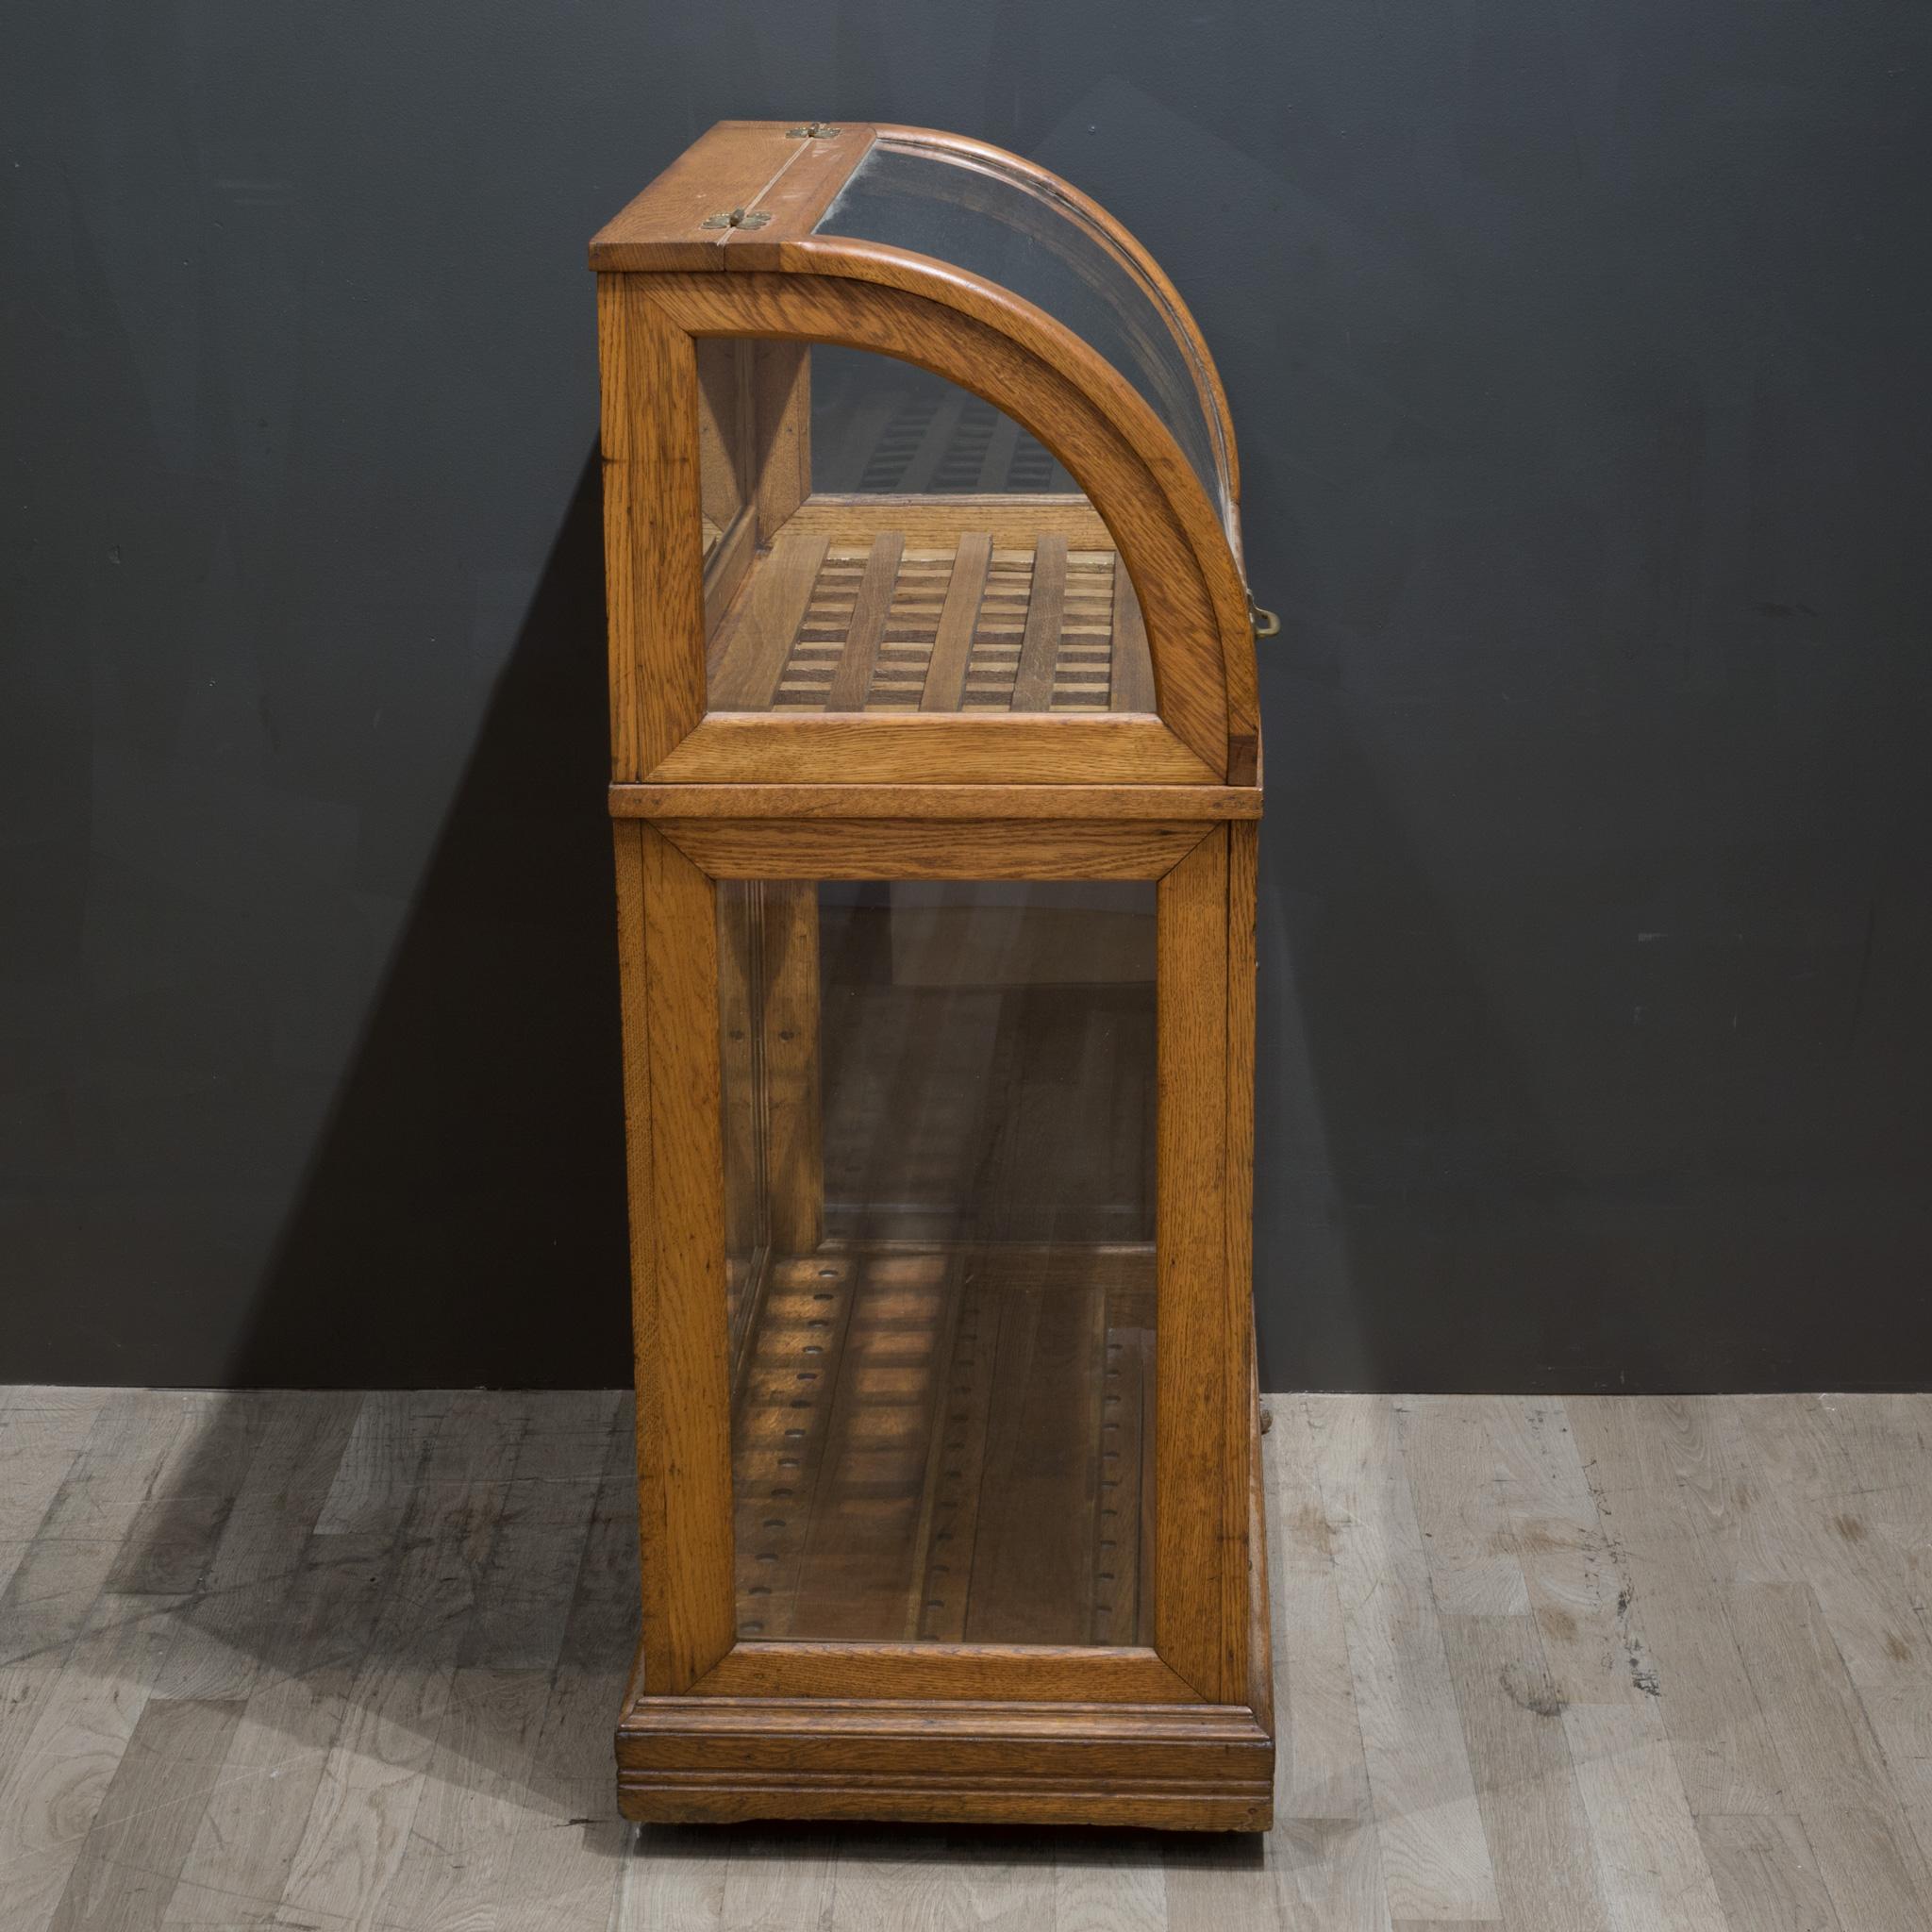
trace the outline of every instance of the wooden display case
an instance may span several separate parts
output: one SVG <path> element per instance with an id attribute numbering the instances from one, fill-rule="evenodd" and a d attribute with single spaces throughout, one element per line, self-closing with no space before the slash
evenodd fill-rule
<path id="1" fill-rule="evenodd" d="M 1154 261 L 1107 213 L 1044 170 L 973 141 L 887 125 L 730 123 L 714 127 L 597 236 L 613 774 L 631 1208 L 643 1602 L 641 1649 L 617 1731 L 620 1804 L 634 1819 L 858 1818 L 1266 1827 L 1274 1757 L 1251 1305 L 1254 891 L 1260 792 L 1252 610 L 1241 565 L 1236 449 L 1222 389 L 1194 323 Z"/>

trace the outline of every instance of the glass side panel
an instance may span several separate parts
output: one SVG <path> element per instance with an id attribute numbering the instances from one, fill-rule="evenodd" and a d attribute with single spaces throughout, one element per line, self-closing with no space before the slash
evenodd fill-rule
<path id="1" fill-rule="evenodd" d="M 1133 384 L 1174 437 L 1226 527 L 1233 528 L 1215 426 L 1205 410 L 1189 358 L 1151 289 L 1103 232 L 1090 225 L 1071 205 L 1046 195 L 1026 177 L 998 172 L 989 163 L 882 139 L 868 151 L 814 231 L 906 248 L 978 275 L 1035 306 L 1080 336 Z"/>
<path id="2" fill-rule="evenodd" d="M 841 493 L 1073 493 L 1079 487 L 1052 453 L 994 406 L 912 363 L 862 351 L 820 344 L 811 353 L 811 483 L 815 491 Z"/>
<path id="3" fill-rule="evenodd" d="M 1050 452 L 992 406 L 906 361 L 872 352 L 707 339 L 698 370 L 709 383 L 700 423 L 700 465 L 706 494 L 707 708 L 714 713 L 1045 712 L 1063 715 L 1156 711 L 1151 651 L 1136 596 L 1108 529 Z M 781 385 L 767 380 L 773 356 L 789 355 Z"/>
<path id="4" fill-rule="evenodd" d="M 1087 883 L 721 883 L 721 1004 L 734 1377 L 732 1427 L 740 1637 L 1083 1645 L 1148 1642 L 1155 1324 L 1155 886 Z"/>

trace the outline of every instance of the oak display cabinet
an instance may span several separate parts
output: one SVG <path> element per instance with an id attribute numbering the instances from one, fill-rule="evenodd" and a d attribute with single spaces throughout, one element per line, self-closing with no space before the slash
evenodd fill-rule
<path id="1" fill-rule="evenodd" d="M 726 122 L 707 134 L 597 236 L 613 780 L 635 1320 L 643 1619 L 616 1741 L 621 1807 L 633 1819 L 858 1818 L 1265 1828 L 1274 1753 L 1251 1306 L 1254 899 L 1260 792 L 1252 607 L 1241 562 L 1236 448 L 1221 385 L 1197 328 L 1159 267 L 1108 214 L 1045 170 L 974 142 L 902 126 Z"/>

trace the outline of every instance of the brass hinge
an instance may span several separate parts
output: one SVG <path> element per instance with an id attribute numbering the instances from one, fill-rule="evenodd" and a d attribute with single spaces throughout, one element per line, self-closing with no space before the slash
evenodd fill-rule
<path id="1" fill-rule="evenodd" d="M 826 139 L 838 136 L 842 130 L 836 125 L 815 121 L 786 129 L 787 138 L 797 139 Z"/>
<path id="2" fill-rule="evenodd" d="M 716 213 L 707 217 L 700 224 L 706 229 L 740 228 L 750 229 L 760 228 L 769 224 L 772 215 L 767 211 L 747 211 L 742 206 L 724 212 Z"/>

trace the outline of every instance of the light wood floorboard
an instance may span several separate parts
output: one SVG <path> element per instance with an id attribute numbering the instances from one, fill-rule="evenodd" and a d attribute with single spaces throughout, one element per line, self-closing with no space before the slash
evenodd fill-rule
<path id="1" fill-rule="evenodd" d="M 1932 1397 L 1497 1398 L 1275 1397 L 1265 1444 L 1280 1739 L 1275 1829 L 1262 1839 L 855 1827 L 637 1830 L 615 1814 L 609 1744 L 638 1618 L 630 1404 L 621 1393 L 232 1394 L 0 1387 L 0 1922 L 8 1932 L 739 1932 L 995 1927 L 1028 1932 L 1924 1932 L 1932 1915 Z"/>

